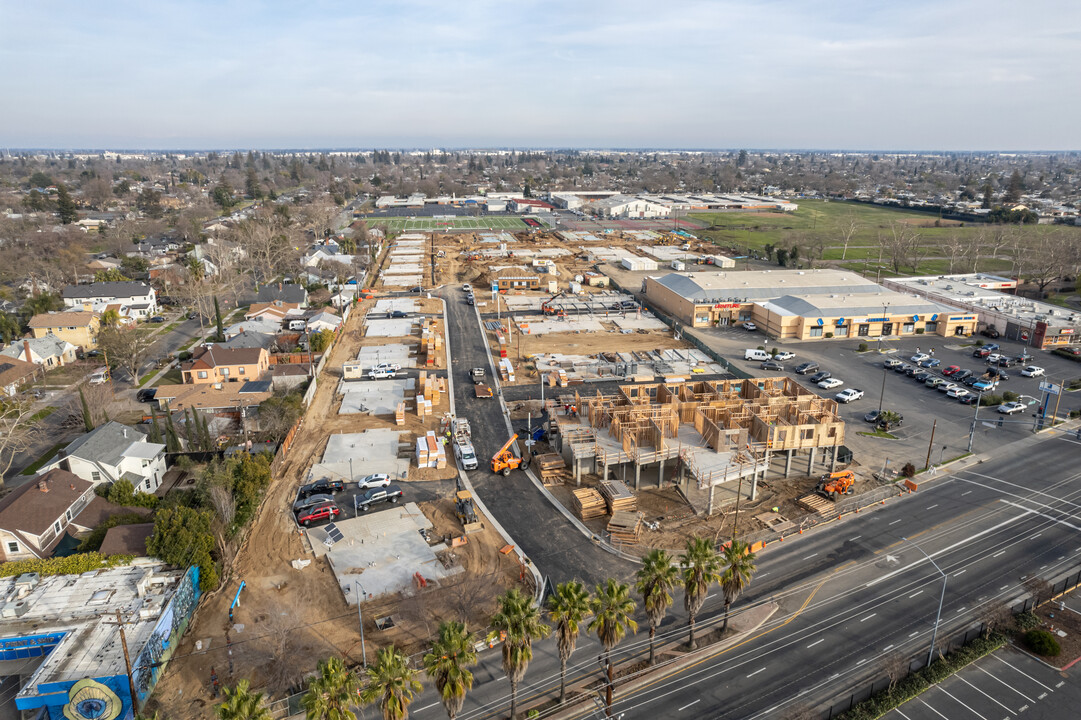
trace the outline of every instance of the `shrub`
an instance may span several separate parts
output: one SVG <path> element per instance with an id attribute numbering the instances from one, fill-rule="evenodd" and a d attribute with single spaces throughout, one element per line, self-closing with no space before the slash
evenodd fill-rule
<path id="1" fill-rule="evenodd" d="M 925 333 L 925 329 L 923 328 L 918 328 L 914 331 L 917 335 L 921 335 Z"/>
<path id="2" fill-rule="evenodd" d="M 184 362 L 190 360 L 194 354 L 190 351 L 182 351 L 178 354 L 177 358 L 179 362 Z"/>
<path id="3" fill-rule="evenodd" d="M 45 559 L 35 559 L 7 562 L 0 565 L 0 577 L 11 577 L 26 573 L 37 573 L 42 576 L 77 574 L 129 564 L 135 557 L 131 555 L 114 555 L 106 557 L 97 552 L 90 552 L 60 557 L 56 557 Z"/>
<path id="4" fill-rule="evenodd" d="M 996 406 L 1002 404 L 1003 400 L 1002 396 L 993 394 L 982 394 L 980 401 L 980 406 Z"/>
<path id="5" fill-rule="evenodd" d="M 1036 654 L 1048 657 L 1056 657 L 1061 653 L 1061 649 L 1057 641 L 1051 633 L 1045 630 L 1037 629 L 1033 629 L 1028 631 L 1023 637 L 1023 641 L 1026 647 Z"/>
<path id="6" fill-rule="evenodd" d="M 977 339 L 975 343 L 976 347 L 981 347 L 985 344 L 983 340 L 981 339 Z"/>
<path id="7" fill-rule="evenodd" d="M 1031 630 L 1038 627 L 1040 623 L 1039 618 L 1033 613 L 1030 611 L 1028 612 L 1020 613 L 1014 616 L 1015 623 L 1020 630 L 1025 631 Z"/>
<path id="8" fill-rule="evenodd" d="M 834 337 L 834 333 L 831 332 L 827 332 L 823 335 L 826 339 L 830 339 Z"/>
<path id="9" fill-rule="evenodd" d="M 756 347 L 758 348 L 756 349 L 761 350 L 765 350 L 765 347 L 762 345 L 760 345 Z"/>
<path id="10" fill-rule="evenodd" d="M 869 348 L 868 344 L 864 342 L 861 342 L 858 346 L 858 351 L 861 352 L 866 352 Z"/>
<path id="11" fill-rule="evenodd" d="M 1011 391 L 1005 391 L 1002 395 L 1003 400 L 1006 402 L 1013 402 L 1018 400 L 1020 396 L 1016 393 Z"/>
<path id="12" fill-rule="evenodd" d="M 1081 355 L 1077 355 L 1063 348 L 1057 348 L 1052 350 L 1052 354 L 1054 354 L 1072 361 L 1077 362 L 1081 362 Z"/>
<path id="13" fill-rule="evenodd" d="M 103 493 L 96 489 L 96 493 L 105 497 L 108 501 L 118 505 L 130 507 L 142 507 L 152 509 L 157 506 L 158 499 L 155 495 L 136 491 L 130 481 L 122 479 L 114 483 Z"/>
<path id="14" fill-rule="evenodd" d="M 905 478 L 910 478 L 914 477 L 916 473 L 916 468 L 911 462 L 907 462 L 902 468 L 901 473 Z"/>

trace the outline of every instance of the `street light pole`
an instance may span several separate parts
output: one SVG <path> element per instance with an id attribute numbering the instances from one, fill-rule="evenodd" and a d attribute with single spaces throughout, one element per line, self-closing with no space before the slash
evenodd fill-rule
<path id="1" fill-rule="evenodd" d="M 937 631 L 939 626 L 948 577 L 927 553 L 917 545 L 908 541 L 906 537 L 902 539 L 923 554 L 936 570 L 939 572 L 943 579 L 943 584 L 935 622 L 933 628 L 931 643 L 928 656 L 927 665 L 929 667 L 933 660 L 934 650 L 937 637 Z"/>
<path id="2" fill-rule="evenodd" d="M 883 374 L 880 392 L 880 401 L 878 409 L 879 416 L 881 416 L 884 398 L 884 390 L 886 381 L 886 377 L 888 370 L 884 361 L 883 364 Z M 886 317 L 887 307 L 884 303 L 883 310 L 883 317 Z M 881 335 L 879 341 L 879 348 L 881 351 Z"/>
<path id="3" fill-rule="evenodd" d="M 974 416 L 971 425 L 969 440 L 968 441 L 967 452 L 971 454 L 973 446 L 975 429 L 976 429 L 978 418 L 978 410 L 982 401 L 982 390 L 980 390 L 975 405 Z"/>
<path id="4" fill-rule="evenodd" d="M 358 611 L 360 630 L 362 649 L 362 663 L 364 668 L 367 669 L 366 651 L 363 624 L 362 603 L 364 599 L 362 589 L 359 581 L 355 581 L 358 601 Z"/>

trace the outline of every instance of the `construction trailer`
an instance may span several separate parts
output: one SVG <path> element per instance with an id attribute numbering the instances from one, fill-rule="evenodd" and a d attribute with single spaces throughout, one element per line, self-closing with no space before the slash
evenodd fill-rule
<path id="1" fill-rule="evenodd" d="M 578 485 L 583 474 L 596 473 L 606 480 L 611 473 L 636 489 L 641 488 L 643 470 L 656 477 L 657 487 L 674 480 L 697 511 L 711 514 L 718 508 L 735 502 L 738 495 L 754 499 L 758 482 L 775 463 L 782 463 L 784 477 L 791 476 L 794 457 L 807 456 L 807 474 L 814 474 L 816 463 L 825 462 L 831 472 L 835 469 L 839 449 L 843 446 L 845 426 L 834 400 L 821 398 L 787 377 L 764 378 L 675 382 L 620 386 L 615 394 L 582 395 L 578 392 L 546 400 L 552 445 L 562 453 Z"/>

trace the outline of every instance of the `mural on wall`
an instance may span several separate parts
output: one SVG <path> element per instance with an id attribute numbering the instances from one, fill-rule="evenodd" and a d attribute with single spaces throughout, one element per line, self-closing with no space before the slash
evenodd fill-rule
<path id="1" fill-rule="evenodd" d="M 77 682 L 68 690 L 68 702 L 63 707 L 63 716 L 69 720 L 116 720 L 123 712 L 124 704 L 120 697 L 110 688 L 96 680 L 87 678 Z"/>
<path id="2" fill-rule="evenodd" d="M 153 631 L 133 665 L 132 676 L 140 704 L 148 698 L 167 661 L 174 651 L 180 637 L 184 632 L 201 595 L 199 588 L 199 572 L 197 567 L 191 567 L 181 580 L 172 598 L 163 611 Z"/>

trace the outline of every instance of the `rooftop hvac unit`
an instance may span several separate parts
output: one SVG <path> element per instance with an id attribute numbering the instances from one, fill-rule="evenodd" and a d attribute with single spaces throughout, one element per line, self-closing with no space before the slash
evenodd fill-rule
<path id="1" fill-rule="evenodd" d="M 24 595 L 23 590 L 27 592 L 31 591 L 39 585 L 40 581 L 40 577 L 38 573 L 25 573 L 16 577 L 14 585 L 16 590 L 20 591 L 20 596 Z"/>
<path id="2" fill-rule="evenodd" d="M 7 618 L 18 618 L 24 616 L 30 608 L 30 603 L 25 600 L 17 600 L 17 601 L 5 603 L 0 609 L 0 617 Z"/>

